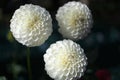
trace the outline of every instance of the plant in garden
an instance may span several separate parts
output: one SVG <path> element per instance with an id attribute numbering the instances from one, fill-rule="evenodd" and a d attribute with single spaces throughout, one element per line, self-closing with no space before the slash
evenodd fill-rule
<path id="1" fill-rule="evenodd" d="M 52 31 L 52 21 L 51 17 L 49 13 L 46 9 L 36 5 L 30 4 L 26 4 L 21 6 L 20 7 L 20 8 L 15 11 L 13 15 L 11 20 L 9 21 L 11 22 L 10 25 L 10 30 L 12 33 L 14 38 L 20 43 L 22 43 L 22 44 L 27 46 L 27 47 L 31 47 L 38 46 L 42 45 L 48 38 L 51 35 Z M 32 74 L 30 64 L 30 52 L 29 48 L 28 48 L 27 53 L 27 62 L 29 77 L 30 80 L 32 79 Z"/>
<path id="2" fill-rule="evenodd" d="M 71 41 L 74 40 L 78 40 L 83 38 L 89 33 L 92 26 L 92 16 L 90 11 L 88 7 L 84 4 L 80 2 L 77 2 L 73 1 L 67 3 L 63 6 L 58 9 L 56 16 L 57 22 L 58 20 L 58 25 L 60 26 L 59 31 L 63 36 L 65 38 L 69 38 L 68 40 L 64 39 L 63 41 L 57 41 L 57 42 L 50 45 L 43 57 L 44 57 L 45 65 L 45 69 L 50 77 L 56 80 L 75 80 L 79 78 L 83 75 L 87 65 L 87 58 L 84 53 L 84 51 L 81 47 L 80 45 L 75 42 Z M 12 33 L 15 39 L 20 43 L 28 47 L 40 46 L 41 45 L 46 41 L 51 34 L 53 30 L 52 29 L 52 21 L 51 17 L 49 13 L 46 9 L 36 5 L 30 4 L 27 4 L 20 6 L 20 8 L 16 10 L 12 17 L 12 18 L 10 21 L 10 30 Z M 28 71 L 30 75 L 28 76 L 31 76 L 30 63 L 30 50 L 28 49 L 27 61 L 28 65 Z M 29 78 L 30 80 L 33 78 Z"/>

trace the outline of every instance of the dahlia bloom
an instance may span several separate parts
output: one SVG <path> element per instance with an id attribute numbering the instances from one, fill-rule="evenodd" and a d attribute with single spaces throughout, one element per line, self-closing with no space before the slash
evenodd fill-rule
<path id="1" fill-rule="evenodd" d="M 13 15 L 11 21 L 10 19 L 11 24 L 10 25 L 10 29 L 13 35 L 18 42 L 29 47 L 39 46 L 40 45 L 44 43 L 48 38 L 51 35 L 52 31 L 52 20 L 50 15 L 48 11 L 45 9 L 39 6 L 31 4 L 26 4 L 22 6 L 21 5 L 19 9 L 17 9 Z"/>
<path id="2" fill-rule="evenodd" d="M 64 40 L 62 41 L 57 41 L 57 42 L 53 44 L 47 49 L 46 54 L 44 54 L 45 67 L 45 71 L 46 70 L 48 75 L 52 78 L 56 80 L 75 80 L 79 78 L 83 75 L 86 68 L 87 63 L 87 59 L 84 53 L 84 51 L 80 46 L 80 45 L 76 43 L 71 40 Z"/>
<path id="3" fill-rule="evenodd" d="M 72 2 L 69 2 L 64 5 L 58 9 L 56 16 L 56 18 L 60 27 L 59 30 L 59 32 L 64 36 L 62 37 L 68 38 L 74 40 L 76 40 L 84 38 L 90 31 L 92 24 L 92 16 L 90 11 L 88 7 L 84 4 L 80 2 L 70 1 Z"/>

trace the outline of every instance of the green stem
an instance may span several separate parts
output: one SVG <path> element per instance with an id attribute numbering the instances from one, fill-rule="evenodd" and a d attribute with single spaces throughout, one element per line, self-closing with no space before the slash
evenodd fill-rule
<path id="1" fill-rule="evenodd" d="M 27 48 L 27 62 L 28 74 L 29 80 L 32 80 L 32 74 L 30 62 L 30 48 Z"/>

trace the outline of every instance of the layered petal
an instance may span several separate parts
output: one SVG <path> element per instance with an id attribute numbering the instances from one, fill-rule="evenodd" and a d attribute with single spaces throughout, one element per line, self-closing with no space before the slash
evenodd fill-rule
<path id="1" fill-rule="evenodd" d="M 44 54 L 45 68 L 45 69 L 50 77 L 56 80 L 76 80 L 76 79 L 81 77 L 84 73 L 87 63 L 87 59 L 84 53 L 84 51 L 80 46 L 80 45 L 76 43 L 71 40 L 64 40 L 62 41 L 57 41 L 57 42 L 53 44 L 47 49 L 46 54 Z"/>
<path id="2" fill-rule="evenodd" d="M 39 6 L 31 4 L 26 4 L 22 6 L 21 5 L 19 9 L 17 9 L 13 15 L 11 20 L 9 21 L 11 22 L 10 25 L 10 29 L 13 35 L 18 42 L 29 47 L 39 46 L 40 45 L 44 43 L 48 38 L 51 35 L 52 31 L 52 20 L 50 15 L 48 11 L 45 9 Z"/>
<path id="3" fill-rule="evenodd" d="M 72 2 L 69 2 L 64 5 L 58 9 L 56 16 L 56 18 L 60 27 L 59 30 L 59 31 L 62 35 L 63 37 L 74 40 L 82 39 L 83 38 L 89 33 L 92 26 L 92 16 L 90 11 L 88 7 L 84 4 L 80 2 L 70 1 Z"/>

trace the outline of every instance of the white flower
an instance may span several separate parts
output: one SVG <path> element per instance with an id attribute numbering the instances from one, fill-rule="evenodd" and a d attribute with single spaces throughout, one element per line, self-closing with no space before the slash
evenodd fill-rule
<path id="1" fill-rule="evenodd" d="M 47 49 L 46 54 L 44 54 L 45 67 L 45 71 L 46 70 L 48 75 L 52 78 L 56 80 L 76 80 L 76 79 L 81 77 L 84 74 L 85 68 L 87 64 L 87 59 L 84 53 L 84 51 L 80 46 L 80 45 L 70 40 L 64 40 L 62 41 L 58 41 L 50 46 L 51 47 Z"/>
<path id="2" fill-rule="evenodd" d="M 69 2 L 67 3 L 63 6 L 58 9 L 56 16 L 56 18 L 60 27 L 59 30 L 59 32 L 64 36 L 62 37 L 68 38 L 74 40 L 82 39 L 84 37 L 90 32 L 90 29 L 92 25 L 92 16 L 90 11 L 88 7 L 84 4 L 80 2 L 71 1 L 73 2 Z"/>
<path id="3" fill-rule="evenodd" d="M 44 43 L 48 38 L 51 35 L 52 31 L 52 20 L 50 15 L 48 11 L 45 9 L 39 6 L 31 4 L 25 4 L 27 5 L 20 6 L 20 8 L 16 10 L 10 22 L 11 22 L 10 27 L 10 29 L 12 33 L 16 40 L 24 45 L 25 45 L 29 47 L 39 46 L 40 45 Z"/>

